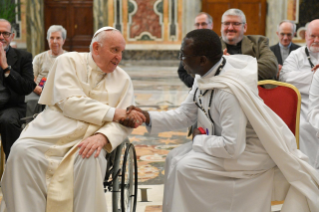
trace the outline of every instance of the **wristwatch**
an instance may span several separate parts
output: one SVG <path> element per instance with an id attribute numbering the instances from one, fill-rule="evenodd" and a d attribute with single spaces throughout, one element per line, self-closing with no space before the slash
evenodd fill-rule
<path id="1" fill-rule="evenodd" d="M 11 66 L 9 64 L 7 68 L 3 70 L 4 74 L 5 77 L 8 77 L 10 73 L 11 70 Z M 8 71 L 9 71 L 9 72 Z M 8 73 L 7 73 L 8 72 Z"/>

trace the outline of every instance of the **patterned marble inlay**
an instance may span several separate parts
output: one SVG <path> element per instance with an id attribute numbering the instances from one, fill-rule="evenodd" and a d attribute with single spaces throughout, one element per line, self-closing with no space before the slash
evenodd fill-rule
<path id="1" fill-rule="evenodd" d="M 162 38 L 162 24 L 161 15 L 163 11 L 162 1 L 156 0 L 150 0 L 146 1 L 142 0 L 136 0 L 134 5 L 130 0 L 129 8 L 129 12 L 133 13 L 135 14 L 129 14 L 131 17 L 131 21 L 129 24 L 129 39 L 146 40 L 153 40 L 157 38 Z M 138 7 L 133 9 L 132 7 Z"/>

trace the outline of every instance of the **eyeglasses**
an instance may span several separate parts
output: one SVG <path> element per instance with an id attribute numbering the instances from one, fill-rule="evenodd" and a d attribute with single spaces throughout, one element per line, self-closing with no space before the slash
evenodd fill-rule
<path id="1" fill-rule="evenodd" d="M 208 23 L 204 22 L 200 23 L 197 23 L 193 24 L 197 27 L 202 26 L 204 27 L 208 25 Z"/>
<path id="2" fill-rule="evenodd" d="M 188 57 L 195 57 L 199 55 L 191 55 L 185 56 L 180 52 L 178 56 L 179 61 L 180 60 L 184 60 Z"/>
<path id="3" fill-rule="evenodd" d="M 238 27 L 243 24 L 244 24 L 246 23 L 236 22 L 222 22 L 223 25 L 227 27 L 229 27 L 231 25 L 234 27 Z"/>
<path id="4" fill-rule="evenodd" d="M 12 33 L 8 32 L 0 32 L 0 36 L 1 35 L 1 33 L 4 38 L 9 38 Z"/>

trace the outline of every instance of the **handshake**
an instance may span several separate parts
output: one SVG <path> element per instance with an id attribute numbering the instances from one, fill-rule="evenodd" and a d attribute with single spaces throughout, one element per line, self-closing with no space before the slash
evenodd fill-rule
<path id="1" fill-rule="evenodd" d="M 149 113 L 146 111 L 142 110 L 139 108 L 132 105 L 125 110 L 123 109 L 117 109 L 115 110 L 115 114 L 113 120 L 114 122 L 118 122 L 124 126 L 132 128 L 135 128 L 141 125 L 145 122 L 147 124 L 149 124 L 150 119 L 149 117 Z"/>

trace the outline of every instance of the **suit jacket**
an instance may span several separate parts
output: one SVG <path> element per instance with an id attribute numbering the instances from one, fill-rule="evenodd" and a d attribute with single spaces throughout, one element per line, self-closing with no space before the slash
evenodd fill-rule
<path id="1" fill-rule="evenodd" d="M 270 50 L 269 45 L 269 41 L 266 37 L 258 35 L 247 35 L 249 36 L 244 36 L 242 40 L 241 49 L 242 54 L 247 55 L 249 55 L 256 58 L 258 63 L 258 80 L 270 79 L 274 79 L 276 74 L 278 70 L 278 63 L 276 58 L 272 51 Z M 226 47 L 226 43 L 220 38 L 222 45 L 222 49 L 223 51 Z"/>
<path id="2" fill-rule="evenodd" d="M 283 65 L 283 64 L 280 48 L 279 43 L 277 43 L 277 44 L 270 47 L 271 50 L 275 55 L 278 61 L 278 64 Z M 291 44 L 291 45 L 289 49 L 289 55 L 290 53 L 290 52 L 299 48 L 300 46 L 296 44 L 292 43 Z"/>
<path id="3" fill-rule="evenodd" d="M 5 77 L 3 72 L 3 81 L 4 85 L 8 90 L 10 94 L 10 98 L 9 102 L 5 106 L 5 108 L 14 107 L 26 107 L 25 102 L 25 95 L 27 95 L 33 91 L 36 85 L 34 81 L 33 69 L 32 64 L 32 54 L 27 52 L 9 47 L 9 49 L 6 55 L 7 59 L 7 63 L 11 66 L 11 70 L 9 76 Z"/>

